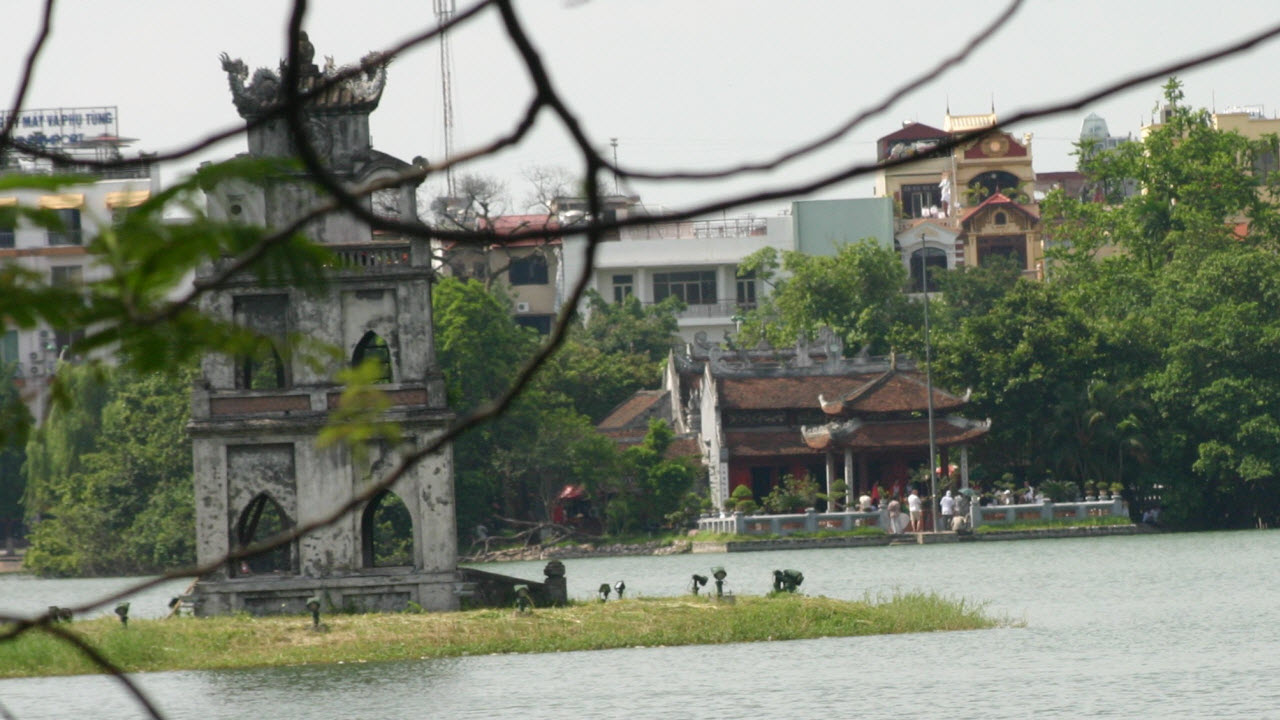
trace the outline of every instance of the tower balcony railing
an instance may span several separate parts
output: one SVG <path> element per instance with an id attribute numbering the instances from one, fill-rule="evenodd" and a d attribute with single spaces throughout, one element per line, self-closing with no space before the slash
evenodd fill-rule
<path id="1" fill-rule="evenodd" d="M 330 244 L 325 246 L 338 257 L 335 265 L 338 269 L 368 272 L 385 272 L 410 267 L 412 263 L 411 245 L 406 241 L 389 242 Z"/>

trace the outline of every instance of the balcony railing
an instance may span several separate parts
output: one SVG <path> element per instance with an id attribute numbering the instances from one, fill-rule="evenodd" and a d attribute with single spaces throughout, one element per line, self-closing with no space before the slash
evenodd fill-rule
<path id="1" fill-rule="evenodd" d="M 621 240 L 696 239 L 735 238 L 751 236 L 763 236 L 767 234 L 767 219 L 760 217 L 743 217 L 715 220 L 704 220 L 662 223 L 623 228 L 621 232 Z"/>
<path id="2" fill-rule="evenodd" d="M 48 231 L 47 241 L 50 246 L 83 245 L 83 237 L 81 229 L 57 231 L 53 230 Z"/>
<path id="3" fill-rule="evenodd" d="M 344 269 L 358 269 L 368 272 L 378 272 L 393 268 L 403 268 L 411 265 L 411 251 L 409 243 L 381 244 L 360 243 L 347 245 L 331 245 L 327 247 L 338 257 L 337 267 Z"/>
<path id="4" fill-rule="evenodd" d="M 723 300 L 710 303 L 688 304 L 684 310 L 677 313 L 677 317 L 683 319 L 706 318 L 729 318 L 755 309 L 757 303 L 748 301 L 728 300 Z M 653 305 L 658 303 L 649 302 L 645 305 Z"/>

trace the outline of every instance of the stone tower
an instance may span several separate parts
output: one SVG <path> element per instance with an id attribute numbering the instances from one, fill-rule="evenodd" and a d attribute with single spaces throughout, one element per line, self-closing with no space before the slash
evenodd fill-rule
<path id="1" fill-rule="evenodd" d="M 230 320 L 273 341 L 247 356 L 210 355 L 202 364 L 202 379 L 194 391 L 190 427 L 194 452 L 198 561 L 203 564 L 274 533 L 325 516 L 393 468 L 404 451 L 439 436 L 451 419 L 433 343 L 429 246 L 425 240 L 378 233 L 349 213 L 329 213 L 305 226 L 308 236 L 332 250 L 339 260 L 322 291 L 263 284 L 243 273 L 202 298 L 203 311 Z M 417 464 L 390 488 L 339 521 L 285 547 L 225 566 L 199 580 L 191 597 L 197 614 L 303 612 L 307 599 L 318 594 L 327 607 L 369 610 L 403 610 L 412 602 L 432 610 L 456 609 L 457 555 L 451 454 L 447 449 Z M 412 165 L 371 148 L 369 121 L 385 86 L 386 66 L 372 55 L 358 74 L 338 82 L 309 101 L 304 115 L 308 137 L 330 171 L 346 186 L 353 187 L 394 175 Z M 354 452 L 342 447 L 317 448 L 316 439 L 343 391 L 333 378 L 342 365 L 375 361 L 390 405 L 383 417 L 400 425 L 405 445 L 371 443 Z M 226 182 L 207 190 L 210 217 L 279 229 L 296 219 L 319 202 L 322 193 L 301 174 L 296 180 L 267 183 Z M 238 113 L 249 123 L 249 155 L 257 157 L 285 157 L 295 154 L 286 121 L 279 117 L 254 125 L 282 102 L 282 73 L 259 68 L 249 82 L 245 63 L 222 56 Z M 364 199 L 373 212 L 414 221 L 418 179 Z M 305 338 L 341 348 L 343 360 L 320 369 L 280 350 L 293 338 Z M 318 87 L 346 69 L 311 64 L 314 51 L 303 36 L 301 91 Z M 385 546 L 394 519 L 401 528 L 398 545 Z M 211 265 L 200 272 L 206 277 L 219 269 Z"/>

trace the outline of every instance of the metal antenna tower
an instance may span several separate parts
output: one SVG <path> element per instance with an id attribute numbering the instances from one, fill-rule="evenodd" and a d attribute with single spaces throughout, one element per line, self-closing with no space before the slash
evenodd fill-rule
<path id="1" fill-rule="evenodd" d="M 455 196 L 454 169 L 448 165 L 453 156 L 453 141 L 454 121 L 452 95 L 452 64 L 450 46 L 447 30 L 442 30 L 440 34 L 440 56 L 442 99 L 444 149 L 446 168 L 446 195 L 451 198 Z M 433 0 L 434 10 L 438 25 L 442 27 L 452 20 L 456 7 L 455 0 Z"/>

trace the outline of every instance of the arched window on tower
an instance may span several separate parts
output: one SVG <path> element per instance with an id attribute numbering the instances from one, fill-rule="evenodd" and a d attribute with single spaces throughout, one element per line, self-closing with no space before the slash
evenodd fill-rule
<path id="1" fill-rule="evenodd" d="M 293 527 L 293 523 L 285 514 L 279 504 L 266 493 L 260 493 L 249 503 L 241 514 L 236 526 L 236 548 L 242 548 L 261 542 Z M 287 574 L 296 572 L 296 542 L 289 542 L 277 547 L 252 555 L 232 565 L 232 577 L 241 577 L 257 574 Z"/>
<path id="2" fill-rule="evenodd" d="M 374 332 L 368 331 L 356 345 L 352 358 L 352 366 L 358 366 L 366 362 L 373 362 L 378 369 L 377 383 L 393 383 L 393 375 L 390 350 L 386 341 Z"/>
<path id="3" fill-rule="evenodd" d="M 947 260 L 946 253 L 941 249 L 930 247 L 924 247 L 913 252 L 910 258 L 911 292 L 921 292 L 923 286 L 929 292 L 937 292 L 938 288 L 937 278 L 947 267 Z"/>
<path id="4" fill-rule="evenodd" d="M 365 568 L 413 565 L 413 524 L 409 511 L 399 496 L 388 490 L 383 490 L 374 497 L 365 508 L 361 520 L 361 531 L 363 564 Z"/>

